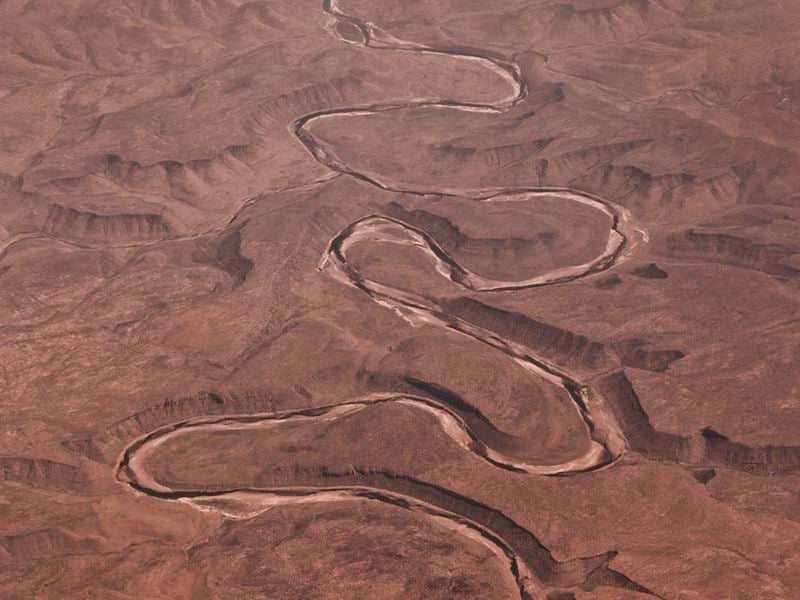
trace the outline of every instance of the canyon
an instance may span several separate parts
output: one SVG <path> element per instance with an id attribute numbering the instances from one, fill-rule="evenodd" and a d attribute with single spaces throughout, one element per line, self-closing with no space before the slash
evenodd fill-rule
<path id="1" fill-rule="evenodd" d="M 3 376 L 0 488 L 0 594 L 4 598 L 510 598 L 554 600 L 638 598 L 792 598 L 800 580 L 800 368 L 800 196 L 797 43 L 800 10 L 777 0 L 615 0 L 377 3 L 367 0 L 282 2 L 82 0 L 52 7 L 16 0 L 1 6 L 0 84 L 5 102 L 0 123 L 0 370 Z"/>

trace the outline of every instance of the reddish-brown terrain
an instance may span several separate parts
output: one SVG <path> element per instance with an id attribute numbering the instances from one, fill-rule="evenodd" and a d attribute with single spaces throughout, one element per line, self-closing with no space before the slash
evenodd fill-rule
<path id="1" fill-rule="evenodd" d="M 0 599 L 408 599 L 788 599 L 800 596 L 800 7 L 788 0 L 419 0 L 390 3 L 371 0 L 65 0 L 0 2 Z"/>

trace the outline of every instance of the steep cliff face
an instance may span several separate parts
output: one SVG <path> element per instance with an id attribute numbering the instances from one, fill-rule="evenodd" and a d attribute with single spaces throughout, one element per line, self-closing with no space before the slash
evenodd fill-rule
<path id="1" fill-rule="evenodd" d="M 800 587 L 798 344 L 800 337 L 800 150 L 800 6 L 785 0 L 317 0 L 85 0 L 65 3 L 6 0 L 0 8 L 0 598 L 547 598 L 793 598 Z"/>
<path id="2" fill-rule="evenodd" d="M 47 234 L 58 238 L 107 242 L 113 244 L 159 240 L 169 236 L 170 228 L 161 215 L 155 214 L 125 214 L 105 215 L 68 208 L 55 204 L 50 207 L 42 231 Z"/>
<path id="3" fill-rule="evenodd" d="M 758 243 L 748 239 L 724 233 L 701 231 L 691 229 L 687 231 L 670 235 L 662 242 L 665 254 L 676 259 L 715 262 L 738 267 L 753 269 L 776 275 L 797 277 L 800 273 L 787 259 L 798 254 L 800 247 L 781 244 L 770 244 Z"/>
<path id="4" fill-rule="evenodd" d="M 501 337 L 521 344 L 553 363 L 588 372 L 602 372 L 621 365 L 650 370 L 666 370 L 670 364 L 682 358 L 684 354 L 677 350 L 650 350 L 642 348 L 642 340 L 632 340 L 609 345 L 591 340 L 585 336 L 542 322 L 522 314 L 499 309 L 469 298 L 460 298 L 453 300 L 443 300 L 442 304 L 450 314 L 483 328 Z"/>

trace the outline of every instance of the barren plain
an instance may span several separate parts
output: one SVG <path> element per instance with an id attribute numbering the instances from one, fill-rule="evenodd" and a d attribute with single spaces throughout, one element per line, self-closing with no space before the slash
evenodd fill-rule
<path id="1" fill-rule="evenodd" d="M 784 0 L 420 0 L 390 3 L 371 0 L 5 0 L 0 8 L 0 597 L 6 599 L 507 599 L 794 599 L 800 587 L 800 5 Z"/>

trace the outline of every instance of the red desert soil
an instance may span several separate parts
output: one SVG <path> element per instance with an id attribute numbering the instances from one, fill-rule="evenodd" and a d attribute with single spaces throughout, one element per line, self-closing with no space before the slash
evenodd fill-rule
<path id="1" fill-rule="evenodd" d="M 423 0 L 391 3 L 372 0 L 68 0 L 48 3 L 6 0 L 0 14 L 0 599 L 507 599 L 795 599 L 800 588 L 800 44 L 800 4 L 784 0 Z"/>

